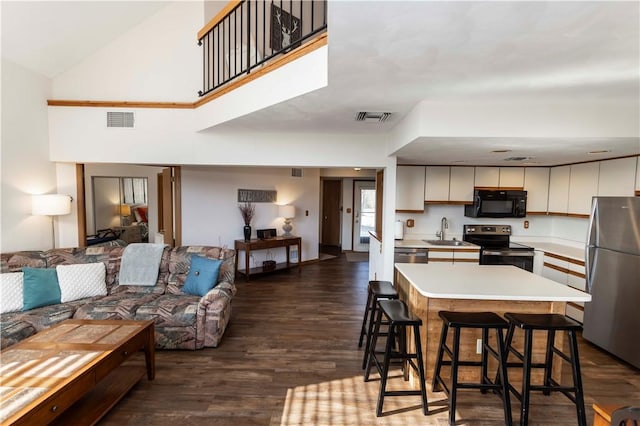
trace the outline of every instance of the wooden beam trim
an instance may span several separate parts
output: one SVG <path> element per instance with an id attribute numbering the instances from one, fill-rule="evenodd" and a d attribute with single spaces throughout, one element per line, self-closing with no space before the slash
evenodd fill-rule
<path id="1" fill-rule="evenodd" d="M 232 0 L 224 6 L 222 10 L 211 19 L 197 34 L 197 41 L 201 40 L 210 30 L 220 22 L 237 6 L 243 1 L 241 0 Z"/>
<path id="2" fill-rule="evenodd" d="M 576 304 L 577 303 L 571 302 L 567 302 L 567 305 L 572 307 L 580 311 L 584 312 L 584 307 Z"/>
<path id="3" fill-rule="evenodd" d="M 501 186 L 493 187 L 487 186 L 483 186 L 481 187 L 474 187 L 474 190 L 516 190 L 520 191 L 524 190 L 524 187 L 499 187 Z"/>
<path id="4" fill-rule="evenodd" d="M 47 100 L 47 105 L 50 106 L 73 107 L 96 107 L 135 108 L 177 109 L 191 109 L 195 108 L 195 103 L 165 102 L 154 102 L 132 101 L 100 101 L 78 100 Z"/>
<path id="5" fill-rule="evenodd" d="M 413 210 L 399 209 L 395 209 L 396 213 L 424 213 L 424 210 Z"/>
<path id="6" fill-rule="evenodd" d="M 527 210 L 526 215 L 547 215 L 549 214 L 545 211 L 528 211 Z"/>
<path id="7" fill-rule="evenodd" d="M 571 275 L 581 278 L 586 278 L 586 276 L 585 275 L 578 272 L 567 269 L 556 265 L 544 262 L 544 267 L 546 267 Z"/>

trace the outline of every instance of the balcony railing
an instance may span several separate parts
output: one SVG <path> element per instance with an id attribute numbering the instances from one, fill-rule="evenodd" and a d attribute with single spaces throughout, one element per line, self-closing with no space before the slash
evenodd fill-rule
<path id="1" fill-rule="evenodd" d="M 247 74 L 261 67 L 272 58 L 290 51 L 301 45 L 305 41 L 326 30 L 327 4 L 326 0 L 318 0 L 258 1 L 245 0 L 235 2 L 229 12 L 215 21 L 208 31 L 199 37 L 198 43 L 203 49 L 203 90 L 198 92 L 201 97 L 242 75 Z"/>

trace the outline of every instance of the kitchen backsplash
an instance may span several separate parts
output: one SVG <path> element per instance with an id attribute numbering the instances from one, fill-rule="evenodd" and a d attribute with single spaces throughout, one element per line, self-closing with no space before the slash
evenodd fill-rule
<path id="1" fill-rule="evenodd" d="M 517 219 L 470 218 L 464 216 L 464 205 L 425 205 L 425 213 L 396 213 L 396 219 L 404 222 L 404 239 L 435 238 L 435 233 L 439 231 L 442 217 L 446 217 L 449 224 L 449 229 L 445 231 L 447 239 L 455 238 L 462 239 L 463 225 L 468 224 L 506 224 L 512 226 L 512 234 L 516 239 L 529 238 L 550 238 L 580 243 L 585 243 L 589 219 L 554 216 L 541 216 L 535 215 Z M 412 228 L 407 228 L 406 223 L 407 219 L 414 219 L 416 225 Z M 526 230 L 524 226 L 526 220 L 530 224 Z"/>

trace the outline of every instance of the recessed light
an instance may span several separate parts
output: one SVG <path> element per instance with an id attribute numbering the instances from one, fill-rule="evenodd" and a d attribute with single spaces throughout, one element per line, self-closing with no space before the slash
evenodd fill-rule
<path id="1" fill-rule="evenodd" d="M 493 150 L 490 152 L 495 153 L 502 153 L 511 152 L 511 150 L 507 149 L 503 149 L 499 150 Z"/>
<path id="2" fill-rule="evenodd" d="M 593 150 L 595 151 L 590 151 L 586 153 L 588 154 L 602 154 L 611 152 L 611 150 Z"/>
<path id="3" fill-rule="evenodd" d="M 355 166 L 354 171 L 361 171 L 361 168 L 357 167 L 356 168 Z"/>

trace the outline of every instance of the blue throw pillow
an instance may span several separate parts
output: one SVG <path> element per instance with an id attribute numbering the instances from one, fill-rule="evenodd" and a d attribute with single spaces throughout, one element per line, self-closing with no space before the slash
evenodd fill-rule
<path id="1" fill-rule="evenodd" d="M 182 293 L 194 295 L 203 296 L 210 290 L 216 286 L 218 282 L 218 277 L 220 266 L 223 262 L 218 259 L 212 259 L 199 256 L 192 256 L 190 268 L 184 285 L 182 289 Z"/>
<path id="2" fill-rule="evenodd" d="M 22 268 L 23 274 L 23 306 L 22 310 L 25 311 L 39 307 L 61 303 L 61 293 L 57 277 L 56 269 L 36 268 L 26 268 Z"/>

